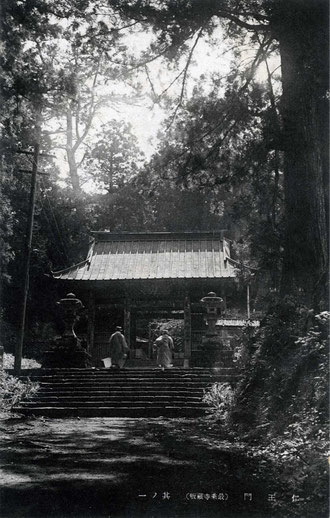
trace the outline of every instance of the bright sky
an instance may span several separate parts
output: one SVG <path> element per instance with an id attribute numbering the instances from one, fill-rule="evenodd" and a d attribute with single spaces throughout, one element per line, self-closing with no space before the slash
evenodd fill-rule
<path id="1" fill-rule="evenodd" d="M 160 126 L 166 115 L 165 111 L 161 104 L 154 104 L 150 96 L 152 92 L 149 80 L 144 70 L 136 71 L 136 78 L 140 81 L 142 88 L 142 98 L 137 102 L 117 104 L 115 108 L 110 105 L 99 111 L 91 132 L 96 134 L 102 124 L 114 119 L 130 122 L 133 130 L 144 153 L 149 158 L 155 150 L 158 142 L 157 136 Z M 226 49 L 225 44 L 212 45 L 209 41 L 200 39 L 195 49 L 192 61 L 190 65 L 186 83 L 185 96 L 190 97 L 193 87 L 201 81 L 206 92 L 208 87 L 208 76 L 215 71 L 224 76 L 228 75 L 233 59 L 232 51 Z M 183 56 L 178 64 L 178 70 L 169 71 L 166 61 L 159 58 L 148 65 L 148 73 L 157 96 L 169 86 L 180 70 L 184 67 L 187 57 Z M 150 32 L 142 34 L 138 32 L 128 35 L 124 42 L 137 57 L 144 51 L 147 51 L 152 37 Z M 171 87 L 167 93 L 173 96 L 173 109 L 176 105 L 174 100 L 180 95 L 183 75 Z M 68 170 L 64 152 L 57 150 L 56 154 L 58 158 L 57 162 L 64 178 Z M 255 55 L 256 50 L 247 47 L 244 53 L 243 58 L 246 66 Z M 213 33 L 212 40 L 219 42 L 223 40 L 220 26 Z M 266 80 L 266 67 L 260 65 L 257 76 L 259 80 Z M 130 90 L 123 85 L 117 87 L 118 96 L 126 93 Z M 83 188 L 87 190 L 93 190 L 92 182 L 87 182 Z M 270 66 L 272 70 L 279 64 L 274 59 Z M 192 46 L 195 40 L 191 40 L 190 45 Z"/>
<path id="2" fill-rule="evenodd" d="M 98 116 L 99 121 L 104 123 L 112 119 L 122 119 L 132 124 L 133 130 L 139 141 L 141 147 L 146 156 L 150 157 L 154 151 L 157 144 L 157 133 L 166 114 L 161 104 L 154 104 L 150 97 L 152 93 L 150 83 L 144 70 L 142 70 L 136 74 L 142 86 L 143 98 L 138 104 L 120 104 L 120 112 L 110 108 L 104 109 Z M 212 48 L 208 42 L 200 40 L 194 52 L 193 59 L 189 69 L 188 79 L 186 83 L 186 97 L 190 96 L 194 87 L 202 75 L 206 76 L 217 69 L 225 76 L 229 71 L 232 58 L 232 53 L 223 53 L 224 47 Z M 178 73 L 178 71 L 169 71 L 164 60 L 160 59 L 148 64 L 148 72 L 156 93 L 158 95 L 169 86 Z M 137 55 L 148 49 L 151 39 L 148 34 L 143 37 L 138 34 L 130 37 L 130 46 Z M 174 97 L 180 94 L 182 83 L 182 75 L 167 93 Z M 183 68 L 186 62 L 187 57 L 183 56 L 179 63 L 179 71 Z M 207 88 L 206 78 L 203 85 Z M 221 38 L 220 30 L 217 38 Z"/>

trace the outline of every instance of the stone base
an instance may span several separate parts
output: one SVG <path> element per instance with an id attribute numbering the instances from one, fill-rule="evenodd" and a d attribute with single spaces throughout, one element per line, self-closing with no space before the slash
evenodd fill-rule
<path id="1" fill-rule="evenodd" d="M 218 368 L 227 367 L 231 367 L 233 355 L 232 356 L 232 351 L 225 347 L 224 346 L 218 335 L 214 335 L 210 336 L 206 336 L 203 340 L 203 343 L 199 347 L 200 354 L 199 357 L 200 367 Z"/>
<path id="2" fill-rule="evenodd" d="M 42 366 L 44 368 L 85 368 L 91 366 L 91 357 L 84 348 L 80 346 L 80 342 L 77 338 L 73 337 L 65 337 L 56 340 L 51 349 L 43 353 Z"/>

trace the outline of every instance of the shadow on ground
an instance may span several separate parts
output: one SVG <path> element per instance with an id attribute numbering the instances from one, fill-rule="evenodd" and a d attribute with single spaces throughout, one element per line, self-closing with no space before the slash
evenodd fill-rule
<path id="1" fill-rule="evenodd" d="M 169 518 L 184 517 L 203 518 L 215 516 L 269 518 L 275 516 L 269 507 L 268 494 L 276 491 L 276 482 L 267 480 L 267 469 L 246 456 L 242 446 L 224 443 L 211 444 L 194 435 L 193 420 L 187 429 L 187 421 L 180 420 L 175 427 L 165 419 L 128 419 L 92 418 L 80 419 L 35 420 L 7 423 L 0 451 L 0 461 L 2 474 L 0 514 L 2 518 L 13 518 L 56 517 L 60 518 L 137 517 L 141 516 Z M 253 502 L 248 499 L 244 494 L 253 494 Z"/>

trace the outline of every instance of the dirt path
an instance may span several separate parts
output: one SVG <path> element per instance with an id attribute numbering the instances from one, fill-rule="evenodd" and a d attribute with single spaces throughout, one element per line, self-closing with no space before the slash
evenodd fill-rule
<path id="1" fill-rule="evenodd" d="M 195 427 L 193 420 L 142 419 L 123 419 L 95 418 L 89 419 L 70 419 L 17 421 L 12 419 L 2 427 L 3 437 L 0 451 L 1 483 L 1 518 L 55 517 L 59 518 L 136 517 L 142 516 L 167 518 L 223 516 L 240 517 L 249 516 L 267 518 L 278 516 L 270 506 L 269 495 L 277 490 L 277 482 L 267 480 L 267 466 L 247 457 L 244 445 L 205 439 Z"/>

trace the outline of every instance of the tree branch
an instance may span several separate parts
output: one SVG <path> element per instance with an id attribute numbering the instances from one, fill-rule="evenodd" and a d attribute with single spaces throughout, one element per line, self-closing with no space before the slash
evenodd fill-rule
<path id="1" fill-rule="evenodd" d="M 171 120 L 169 124 L 166 129 L 167 131 L 169 128 L 173 123 L 176 117 L 178 110 L 182 105 L 182 101 L 184 96 L 184 93 L 186 82 L 188 70 L 191 62 L 194 51 L 202 35 L 204 29 L 203 25 L 198 32 L 196 39 L 190 50 L 186 64 L 183 71 L 183 77 L 181 91 L 179 101 L 171 118 Z"/>
<path id="2" fill-rule="evenodd" d="M 269 46 L 272 40 L 268 40 L 265 42 L 260 44 L 260 46 L 253 61 L 247 76 L 245 83 L 241 86 L 236 95 L 240 95 L 249 85 L 252 80 L 257 69 L 260 63 L 260 58 L 264 56 L 264 48 Z M 206 132 L 200 137 L 192 142 L 193 143 L 199 142 L 203 140 L 207 136 L 211 134 L 222 125 L 222 124 L 228 117 L 229 113 L 217 124 L 212 128 Z"/>
<path id="3" fill-rule="evenodd" d="M 155 89 L 150 77 L 149 72 L 147 65 L 144 66 L 147 77 L 149 83 L 153 94 L 155 99 L 159 99 L 159 97 L 156 93 Z"/>
<path id="4" fill-rule="evenodd" d="M 217 16 L 226 18 L 232 21 L 237 24 L 237 25 L 250 31 L 259 31 L 261 30 L 266 31 L 270 30 L 270 25 L 268 24 L 251 24 L 247 22 L 246 22 L 237 16 L 232 14 L 232 13 L 222 9 L 221 11 L 221 9 L 217 12 Z"/>
<path id="5" fill-rule="evenodd" d="M 87 152 L 85 151 L 83 156 L 79 163 L 77 165 L 77 169 L 79 169 L 83 163 L 87 155 Z"/>
<path id="6" fill-rule="evenodd" d="M 247 78 L 245 82 L 240 88 L 238 92 L 234 92 L 233 95 L 240 95 L 249 85 L 252 80 L 257 69 L 261 61 L 260 61 L 264 56 L 265 49 L 267 50 L 272 41 L 271 38 L 261 43 L 248 73 Z M 219 123 L 218 123 L 202 135 L 196 139 L 187 142 L 188 149 L 185 149 L 180 153 L 175 156 L 166 163 L 166 166 L 168 166 L 172 163 L 178 160 L 191 151 L 192 146 L 204 140 L 205 138 L 213 133 L 228 119 L 233 117 L 233 111 L 228 111 L 224 116 Z M 221 144 L 229 134 L 239 121 L 235 120 L 230 126 L 226 133 L 222 139 Z M 213 153 L 213 146 L 211 150 L 208 156 Z M 219 141 L 214 145 L 214 146 L 218 145 Z M 169 127 L 167 125 L 166 131 Z"/>
<path id="7" fill-rule="evenodd" d="M 85 127 L 82 134 L 80 136 L 78 127 L 79 119 L 79 111 L 78 113 L 78 117 L 76 117 L 76 127 L 77 139 L 73 147 L 73 152 L 74 154 L 85 139 L 91 127 L 98 105 L 98 103 L 95 103 L 95 89 L 99 72 L 100 63 L 102 55 L 101 53 L 98 61 L 96 70 L 94 75 L 93 82 L 91 90 L 91 97 L 89 105 L 90 106 Z"/>

